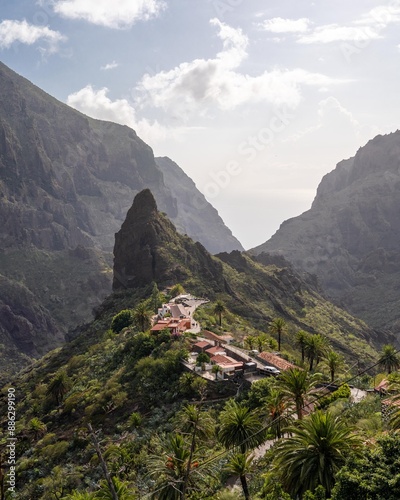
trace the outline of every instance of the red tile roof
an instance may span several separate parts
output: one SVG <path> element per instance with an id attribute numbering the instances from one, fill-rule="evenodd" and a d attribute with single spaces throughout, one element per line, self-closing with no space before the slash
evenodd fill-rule
<path id="1" fill-rule="evenodd" d="M 231 335 L 226 335 L 222 336 L 218 335 L 213 332 L 207 330 L 203 330 L 200 335 L 211 340 L 217 341 L 223 343 L 228 343 L 226 342 L 234 337 L 229 336 Z"/>
<path id="2" fill-rule="evenodd" d="M 213 347 L 208 348 L 210 349 L 206 349 L 206 352 L 213 355 L 219 353 L 223 353 L 225 352 L 223 347 L 217 346 L 215 346 Z"/>
<path id="3" fill-rule="evenodd" d="M 194 344 L 194 346 L 201 348 L 206 348 L 204 347 L 210 346 L 209 342 L 205 341 L 201 341 Z"/>
<path id="4" fill-rule="evenodd" d="M 223 366 L 241 367 L 243 366 L 243 362 L 239 362 L 234 359 L 229 357 L 230 356 L 221 355 L 217 354 L 210 359 L 211 363 L 217 364 Z"/>
<path id="5" fill-rule="evenodd" d="M 291 368 L 295 368 L 296 366 L 295 365 L 280 357 L 271 353 L 267 352 L 261 352 L 257 357 L 262 359 L 272 366 L 274 366 L 280 370 L 287 370 Z"/>

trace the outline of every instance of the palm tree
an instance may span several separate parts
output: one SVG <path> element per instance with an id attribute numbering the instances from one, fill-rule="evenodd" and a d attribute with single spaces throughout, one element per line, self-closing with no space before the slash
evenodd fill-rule
<path id="1" fill-rule="evenodd" d="M 335 375 L 339 369 L 343 367 L 344 363 L 344 358 L 340 354 L 335 351 L 331 349 L 326 354 L 323 361 L 324 365 L 329 369 L 330 377 L 330 383 L 334 382 L 335 378 Z"/>
<path id="2" fill-rule="evenodd" d="M 39 418 L 35 417 L 29 421 L 28 426 L 29 432 L 32 436 L 34 440 L 36 440 L 45 435 L 47 428 L 46 424 L 42 422 Z"/>
<path id="3" fill-rule="evenodd" d="M 47 395 L 55 399 L 57 406 L 60 405 L 65 395 L 69 391 L 70 387 L 70 381 L 65 371 L 62 370 L 57 373 L 50 382 L 47 389 Z"/>
<path id="4" fill-rule="evenodd" d="M 218 300 L 215 305 L 213 310 L 214 314 L 218 314 L 219 322 L 219 326 L 223 325 L 222 324 L 222 315 L 226 310 L 224 303 L 222 301 Z"/>
<path id="5" fill-rule="evenodd" d="M 152 497 L 156 500 L 181 500 L 185 498 L 185 494 L 195 490 L 201 487 L 210 472 L 206 467 L 199 467 L 200 463 L 200 457 L 196 453 L 192 455 L 192 460 L 190 464 L 190 474 L 187 476 L 187 469 L 190 457 L 190 446 L 182 434 L 176 433 L 169 435 L 166 439 L 160 440 L 159 445 L 160 450 L 150 456 L 148 461 L 149 475 L 156 479 L 155 488 Z"/>
<path id="6" fill-rule="evenodd" d="M 116 477 L 112 477 L 112 481 L 118 500 L 133 500 L 137 497 L 132 491 L 128 484 L 120 480 Z M 106 480 L 102 480 L 100 483 L 100 488 L 95 494 L 94 498 L 101 500 L 114 500 L 108 484 Z"/>
<path id="7" fill-rule="evenodd" d="M 323 355 L 326 353 L 329 348 L 329 343 L 326 337 L 325 337 L 320 334 L 314 334 L 308 336 L 306 340 L 305 351 L 310 364 L 309 371 L 312 371 L 313 367 L 314 361 L 318 364 Z"/>
<path id="8" fill-rule="evenodd" d="M 275 451 L 273 470 L 279 475 L 286 490 L 294 497 L 301 497 L 304 492 L 308 490 L 314 491 L 318 485 L 323 485 L 329 499 L 335 480 L 336 473 L 345 462 L 352 451 L 358 452 L 361 445 L 361 438 L 353 433 L 347 422 L 342 421 L 339 417 L 335 417 L 329 412 L 325 413 L 319 410 L 286 430 L 291 436 L 277 443 Z"/>
<path id="9" fill-rule="evenodd" d="M 310 392 L 315 386 L 319 379 L 319 374 L 313 374 L 311 376 L 308 372 L 299 368 L 290 368 L 282 373 L 277 381 L 277 388 L 282 391 L 284 397 L 289 403 L 294 402 L 294 403 L 299 421 L 303 418 L 303 411 L 309 398 Z"/>
<path id="10" fill-rule="evenodd" d="M 259 412 L 250 410 L 249 408 L 234 401 L 228 401 L 220 415 L 220 427 L 217 434 L 219 441 L 228 449 L 232 447 L 238 448 L 242 454 L 249 450 L 254 449 L 265 441 L 266 435 Z"/>
<path id="11" fill-rule="evenodd" d="M 287 399 L 282 391 L 277 388 L 272 388 L 270 392 L 265 399 L 265 406 L 267 413 L 267 418 L 275 434 L 278 439 L 282 436 L 282 428 L 290 424 L 291 418 L 289 417 L 285 417 L 285 414 L 287 414 L 288 407 L 288 403 Z"/>
<path id="12" fill-rule="evenodd" d="M 257 346 L 258 350 L 261 353 L 263 351 L 265 344 L 269 343 L 268 342 L 268 338 L 266 334 L 261 334 L 256 337 Z"/>
<path id="13" fill-rule="evenodd" d="M 400 367 L 400 360 L 398 356 L 396 348 L 392 345 L 388 344 L 383 346 L 382 351 L 381 357 L 380 357 L 378 362 L 390 375 L 393 370 L 398 370 Z"/>
<path id="14" fill-rule="evenodd" d="M 251 471 L 253 467 L 253 462 L 254 456 L 249 454 L 249 452 L 245 453 L 236 453 L 231 456 L 225 467 L 228 472 L 240 477 L 239 478 L 241 483 L 244 496 L 245 500 L 250 500 L 250 495 L 246 477 Z"/>
<path id="15" fill-rule="evenodd" d="M 149 309 L 147 302 L 143 301 L 143 302 L 139 303 L 132 313 L 133 320 L 135 324 L 139 327 L 140 331 L 145 332 L 150 326 L 150 318 L 152 313 Z"/>
<path id="16" fill-rule="evenodd" d="M 96 497 L 94 493 L 90 493 L 82 491 L 74 490 L 73 492 L 63 497 L 63 500 L 95 500 Z"/>
<path id="17" fill-rule="evenodd" d="M 256 341 L 256 337 L 254 335 L 250 335 L 246 337 L 244 341 L 248 348 L 251 350 L 253 349 Z"/>
<path id="18" fill-rule="evenodd" d="M 176 418 L 177 428 L 183 435 L 187 435 L 190 440 L 190 450 L 187 462 L 185 475 L 183 479 L 182 492 L 182 497 L 185 498 L 189 483 L 189 475 L 190 477 L 193 461 L 193 457 L 198 446 L 198 439 L 204 444 L 211 437 L 213 430 L 213 420 L 208 412 L 201 411 L 201 404 L 203 400 L 201 400 L 200 405 L 186 405 L 178 414 Z"/>
<path id="19" fill-rule="evenodd" d="M 270 332 L 274 334 L 277 334 L 278 340 L 278 351 L 282 350 L 281 349 L 281 336 L 284 331 L 286 328 L 286 323 L 284 319 L 279 317 L 274 319 L 273 319 L 271 324 L 270 327 Z"/>
<path id="20" fill-rule="evenodd" d="M 302 363 L 304 363 L 305 357 L 305 350 L 307 343 L 307 339 L 309 335 L 308 333 L 303 330 L 299 330 L 296 335 L 295 342 L 296 345 L 300 348 L 301 352 L 301 357 Z"/>
<path id="21" fill-rule="evenodd" d="M 217 381 L 218 378 L 218 374 L 223 372 L 223 371 L 220 365 L 216 364 L 212 366 L 212 373 L 214 373 Z"/>

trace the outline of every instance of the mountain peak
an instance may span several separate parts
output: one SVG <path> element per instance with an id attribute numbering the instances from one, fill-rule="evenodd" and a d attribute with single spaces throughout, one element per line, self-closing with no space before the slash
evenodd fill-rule
<path id="1" fill-rule="evenodd" d="M 189 237 L 180 235 L 173 224 L 165 215 L 158 211 L 154 197 L 148 188 L 137 194 L 119 231 L 115 234 L 114 257 L 114 268 L 113 289 L 139 288 L 148 285 L 154 281 L 163 286 L 172 285 L 179 282 L 186 282 L 190 279 L 199 285 L 220 290 L 222 286 L 222 271 L 221 264 L 211 256 L 201 244 L 193 242 Z"/>
<path id="2" fill-rule="evenodd" d="M 324 176 L 318 188 L 316 197 L 310 210 L 285 222 L 270 240 L 250 252 L 257 254 L 266 252 L 283 255 L 297 267 L 317 275 L 325 292 L 340 305 L 345 305 L 351 312 L 378 328 L 398 328 L 400 324 L 398 289 L 400 273 L 400 223 L 398 214 L 400 210 L 400 131 L 385 135 L 379 135 L 358 150 L 354 157 L 341 161 L 333 171 Z"/>

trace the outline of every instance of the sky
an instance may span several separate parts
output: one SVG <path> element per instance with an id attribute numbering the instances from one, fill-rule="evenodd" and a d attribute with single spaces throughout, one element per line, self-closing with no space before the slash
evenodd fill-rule
<path id="1" fill-rule="evenodd" d="M 53 96 L 90 116 L 129 125 L 153 148 L 155 156 L 169 156 L 190 176 L 247 250 L 269 239 L 284 221 L 309 209 L 323 176 L 334 169 L 337 163 L 354 155 L 359 148 L 378 134 L 390 133 L 398 129 L 400 120 L 400 1 L 335 0 L 2 0 L 0 12 L 0 60 Z"/>

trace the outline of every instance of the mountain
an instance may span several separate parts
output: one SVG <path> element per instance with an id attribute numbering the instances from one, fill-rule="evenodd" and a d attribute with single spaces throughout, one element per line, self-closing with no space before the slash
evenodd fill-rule
<path id="1" fill-rule="evenodd" d="M 150 147 L 142 141 L 132 129 L 113 123 L 92 119 L 58 101 L 0 63 L 0 268 L 1 304 L 16 321 L 1 321 L 0 345 L 8 345 L 28 356 L 37 356 L 60 344 L 68 330 L 91 319 L 92 311 L 111 290 L 113 234 L 119 229 L 135 195 L 144 188 L 151 188 L 160 207 L 183 232 L 199 240 L 212 252 L 242 248 L 217 213 L 178 166 L 165 158 L 157 163 Z M 189 201 L 198 199 L 202 201 L 201 209 Z M 11 290 L 23 289 L 25 293 L 7 293 Z M 51 326 L 46 330 L 44 323 Z"/>
<path id="2" fill-rule="evenodd" d="M 151 191 L 146 189 L 137 194 L 115 239 L 114 252 L 114 290 L 97 310 L 96 318 L 88 324 L 81 326 L 77 335 L 62 347 L 48 354 L 16 375 L 6 379 L 7 384 L 0 392 L 0 423 L 6 427 L 7 409 L 15 391 L 15 433 L 19 500 L 29 500 L 69 494 L 73 491 L 99 491 L 104 477 L 93 446 L 97 441 L 111 475 L 122 480 L 132 495 L 157 498 L 158 488 L 149 472 L 154 455 L 159 454 L 163 469 L 158 469 L 157 477 L 165 478 L 163 470 L 170 470 L 171 453 L 161 444 L 178 429 L 186 429 L 182 411 L 188 404 L 196 411 L 207 402 L 203 413 L 218 416 L 228 397 L 240 393 L 242 403 L 250 400 L 245 381 L 203 379 L 185 370 L 182 360 L 192 349 L 193 334 L 176 336 L 165 333 L 143 332 L 134 323 L 117 334 L 110 330 L 113 317 L 125 309 L 134 309 L 152 296 L 155 281 L 160 290 L 180 280 L 188 292 L 201 296 L 207 295 L 211 302 L 200 306 L 193 317 L 203 325 L 218 333 L 228 330 L 240 346 L 245 337 L 263 332 L 272 350 L 274 339 L 267 333 L 270 321 L 278 316 L 285 319 L 288 329 L 282 336 L 282 356 L 300 364 L 300 349 L 295 346 L 294 335 L 300 328 L 310 333 L 323 333 L 338 352 L 343 353 L 350 366 L 345 373 L 356 366 L 362 369 L 377 363 L 379 343 L 391 341 L 390 336 L 383 338 L 363 323 L 331 304 L 320 296 L 315 277 L 295 271 L 282 257 L 263 255 L 257 258 L 237 251 L 212 255 L 199 243 L 178 233 L 166 215 L 159 211 Z M 219 484 L 216 477 L 218 463 L 222 475 L 221 448 L 217 441 L 204 437 L 207 443 L 201 464 L 213 457 L 219 459 L 213 467 L 210 498 L 227 483 L 225 468 Z M 260 383 L 251 396 L 254 408 L 265 408 L 266 384 Z M 222 300 L 225 307 L 220 328 L 213 312 L 217 300 Z M 190 433 L 180 449 L 188 450 L 193 442 Z M 214 418 L 211 428 L 218 428 L 221 420 Z M 88 433 L 89 422 L 95 432 L 95 438 Z M 175 461 L 182 471 L 182 458 Z M 199 462 L 193 461 L 193 470 L 197 469 Z M 9 450 L 3 442 L 4 454 Z M 260 476 L 260 486 L 265 480 Z"/>
<path id="3" fill-rule="evenodd" d="M 167 157 L 155 157 L 157 165 L 163 173 L 164 183 L 176 200 L 177 208 L 177 215 L 172 220 L 175 226 L 180 233 L 185 234 L 198 241 L 211 253 L 214 254 L 225 251 L 229 252 L 233 250 L 244 250 L 242 246 L 225 225 L 219 216 L 217 210 L 207 201 L 202 193 L 198 191 L 194 182 L 177 164 Z"/>
<path id="4" fill-rule="evenodd" d="M 310 332 L 325 334 L 338 349 L 350 356 L 354 355 L 356 343 L 361 342 L 370 354 L 372 345 L 378 350 L 382 344 L 393 341 L 392 336 L 376 332 L 320 296 L 317 282 L 313 276 L 297 273 L 285 259 L 264 255 L 254 257 L 238 251 L 220 253 L 215 256 L 210 255 L 202 245 L 179 233 L 165 215 L 158 211 L 155 200 L 150 190 L 146 189 L 137 195 L 119 232 L 115 234 L 113 288 L 115 292 L 148 290 L 155 281 L 160 289 L 180 283 L 192 293 L 214 300 L 223 300 L 229 310 L 251 322 L 253 326 L 262 329 L 276 316 L 280 316 L 293 325 L 292 329 L 303 329 Z M 350 332 L 355 344 L 349 338 Z"/>
<path id="5" fill-rule="evenodd" d="M 253 255 L 267 252 L 284 256 L 298 268 L 317 275 L 322 288 L 327 296 L 375 328 L 387 328 L 396 331 L 400 325 L 400 299 L 399 295 L 400 265 L 400 131 L 386 135 L 379 135 L 362 147 L 353 158 L 340 162 L 334 170 L 322 179 L 311 209 L 299 216 L 285 221 L 271 239 L 250 251 Z"/>

